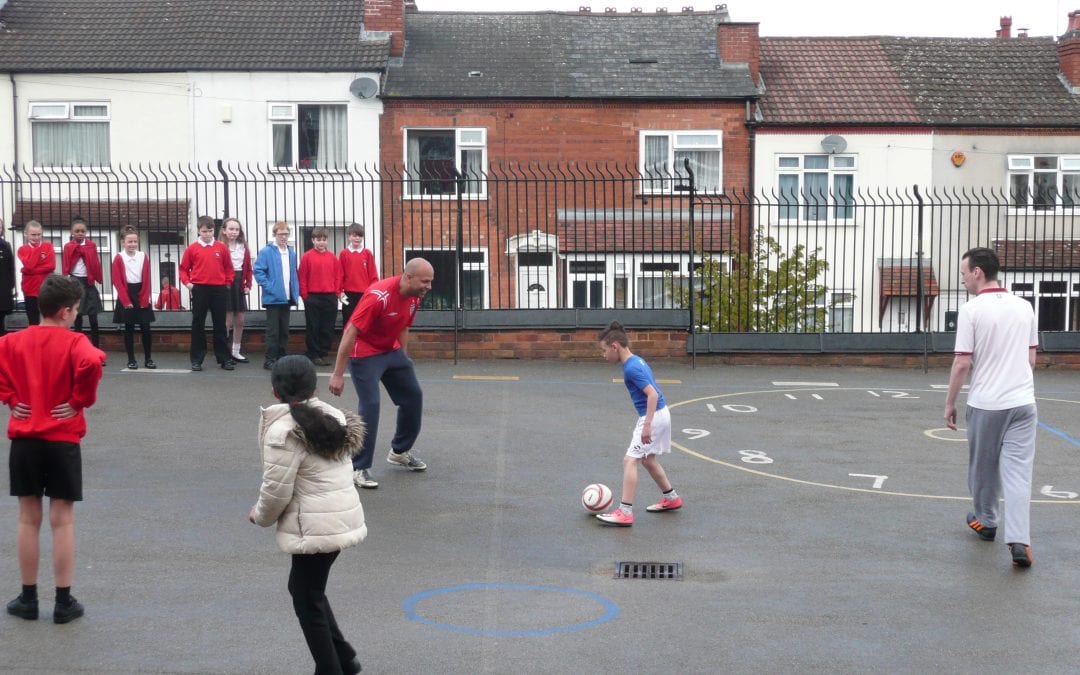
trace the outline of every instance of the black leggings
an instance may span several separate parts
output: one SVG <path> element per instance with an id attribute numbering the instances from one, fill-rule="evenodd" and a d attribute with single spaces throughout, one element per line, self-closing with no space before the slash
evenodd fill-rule
<path id="1" fill-rule="evenodd" d="M 336 551 L 331 553 L 293 554 L 288 586 L 295 612 L 316 666 L 316 674 L 340 675 L 356 656 L 356 652 L 343 636 L 337 624 L 325 593 L 326 584 L 331 567 L 340 552 Z"/>

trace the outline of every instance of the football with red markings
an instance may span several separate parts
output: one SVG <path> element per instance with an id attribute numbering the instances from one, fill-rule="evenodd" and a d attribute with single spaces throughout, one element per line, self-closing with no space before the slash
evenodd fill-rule
<path id="1" fill-rule="evenodd" d="M 598 483 L 594 483 L 585 487 L 582 494 L 581 501 L 583 507 L 590 512 L 599 512 L 605 510 L 612 505 L 613 497 L 612 492 L 608 486 Z"/>

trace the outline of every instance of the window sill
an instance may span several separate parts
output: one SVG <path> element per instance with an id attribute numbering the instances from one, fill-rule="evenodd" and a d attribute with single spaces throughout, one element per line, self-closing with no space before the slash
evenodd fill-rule
<path id="1" fill-rule="evenodd" d="M 30 169 L 31 173 L 40 174 L 113 174 L 117 172 L 110 166 L 35 166 Z"/>
<path id="2" fill-rule="evenodd" d="M 406 194 L 401 196 L 403 201 L 457 201 L 458 195 L 408 195 Z M 463 201 L 486 201 L 488 198 L 486 194 L 466 194 L 461 197 Z"/>

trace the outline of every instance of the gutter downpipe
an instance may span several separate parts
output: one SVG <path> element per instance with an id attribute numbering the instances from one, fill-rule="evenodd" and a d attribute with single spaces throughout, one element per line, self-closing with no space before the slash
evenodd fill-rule
<path id="1" fill-rule="evenodd" d="M 13 166 L 14 192 L 13 197 L 17 198 L 21 191 L 18 178 L 19 174 L 18 118 L 17 86 L 14 72 L 9 72 L 9 80 L 11 84 L 13 117 L 12 121 L 13 141 Z M 13 228 L 15 224 L 8 224 Z"/>

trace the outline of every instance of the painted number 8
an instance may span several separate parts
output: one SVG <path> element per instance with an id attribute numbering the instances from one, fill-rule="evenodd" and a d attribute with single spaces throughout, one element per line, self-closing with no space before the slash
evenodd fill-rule
<path id="1" fill-rule="evenodd" d="M 742 461 L 746 463 L 757 464 L 771 464 L 774 460 L 762 451 L 747 451 L 739 451 Z"/>

